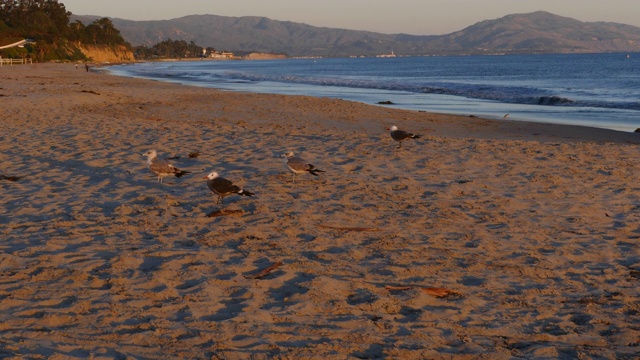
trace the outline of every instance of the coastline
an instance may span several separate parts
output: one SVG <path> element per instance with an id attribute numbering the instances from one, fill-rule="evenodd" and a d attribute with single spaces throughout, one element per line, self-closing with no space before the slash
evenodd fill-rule
<path id="1" fill-rule="evenodd" d="M 473 84 L 479 80 L 469 80 L 470 84 L 437 80 L 419 76 L 412 80 L 408 76 L 415 67 L 437 68 L 445 65 L 442 58 L 409 58 L 393 60 L 365 59 L 286 60 L 269 64 L 254 62 L 239 62 L 197 65 L 186 63 L 174 65 L 164 64 L 142 64 L 135 66 L 114 66 L 105 70 L 114 74 L 213 88 L 228 91 L 324 97 L 382 105 L 407 110 L 495 119 L 503 119 L 507 113 L 509 121 L 522 121 L 583 126 L 633 132 L 640 127 L 640 112 L 634 110 L 638 103 L 628 99 L 634 95 L 632 89 L 599 80 L 587 80 L 590 74 L 575 73 L 565 69 L 556 69 L 556 73 L 548 74 L 550 83 L 540 89 L 536 85 L 536 77 L 546 75 L 535 72 L 520 71 L 524 77 L 513 86 L 509 86 L 509 76 L 502 78 L 498 73 L 495 85 L 490 81 L 485 85 Z M 453 77 L 462 75 L 466 65 L 479 69 L 489 66 L 488 57 L 453 58 L 448 73 Z M 611 55 L 602 54 L 574 58 L 584 65 L 576 67 L 582 69 L 589 68 L 599 61 L 615 61 L 617 75 L 627 63 Z M 502 58 L 500 66 L 507 73 L 514 68 L 531 64 L 533 69 L 539 69 L 534 56 Z M 406 81 L 393 81 L 385 76 L 384 69 L 389 61 L 398 66 L 398 78 L 408 77 Z M 598 98 L 596 89 L 609 87 L 612 94 L 607 98 Z M 548 54 L 539 59 L 550 64 L 560 59 Z M 482 73 L 470 72 L 470 79 L 482 78 Z M 572 62 L 571 54 L 561 58 L 566 65 Z M 353 70 L 353 76 L 343 78 L 338 74 Z M 370 67 L 377 74 L 368 80 L 367 76 Z M 565 88 L 562 84 L 575 82 L 575 86 Z"/>
<path id="2" fill-rule="evenodd" d="M 0 68 L 0 95 L 5 119 L 0 152 L 2 175 L 19 177 L 16 181 L 0 180 L 4 200 L 0 207 L 2 230 L 1 337 L 4 353 L 14 356 L 238 358 L 304 357 L 309 358 L 568 357 L 632 357 L 637 351 L 640 328 L 638 251 L 640 188 L 637 184 L 639 134 L 591 128 L 424 113 L 324 98 L 228 92 L 75 70 L 73 64 L 36 64 Z M 152 147 L 192 174 L 158 183 L 140 155 Z M 257 195 L 253 197 L 228 197 L 222 207 L 201 178 L 213 169 Z M 326 172 L 319 177 L 303 176 L 294 184 L 278 156 L 290 149 Z M 397 147 L 384 128 L 393 125 L 425 136 Z M 441 299 L 421 290 L 430 287 L 447 289 L 456 293 Z M 252 278 L 258 271 L 281 261 L 282 265 L 264 277 Z M 207 217 L 220 208 L 237 212 L 229 216 Z"/>

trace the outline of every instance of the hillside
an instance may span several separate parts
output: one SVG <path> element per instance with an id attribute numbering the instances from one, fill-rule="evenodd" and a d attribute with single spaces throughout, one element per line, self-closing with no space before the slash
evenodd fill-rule
<path id="1" fill-rule="evenodd" d="M 224 50 L 286 53 L 290 56 L 369 56 L 393 52 L 400 55 L 438 55 L 516 53 L 633 52 L 640 51 L 640 28 L 623 24 L 599 22 L 585 22 L 544 12 L 535 12 L 526 14 L 515 14 L 492 20 L 483 21 L 451 34 L 435 36 L 425 36 L 401 34 L 384 34 L 372 32 L 316 27 L 300 23 L 277 21 L 262 17 L 227 17 L 212 15 L 194 15 L 170 20 L 150 21 L 136 21 L 113 18 L 113 24 L 131 45 L 150 45 L 167 39 L 193 41 L 199 45 Z M 93 16 L 71 16 L 86 23 L 99 17 Z"/>
<path id="2" fill-rule="evenodd" d="M 562 17 L 545 12 L 535 12 L 527 14 L 512 14 L 496 20 L 484 21 L 448 35 L 444 35 L 429 43 L 430 49 L 452 52 L 499 53 L 574 53 L 603 52 L 631 52 L 640 51 L 640 28 L 623 24 L 599 22 L 583 22 L 570 18 Z"/>

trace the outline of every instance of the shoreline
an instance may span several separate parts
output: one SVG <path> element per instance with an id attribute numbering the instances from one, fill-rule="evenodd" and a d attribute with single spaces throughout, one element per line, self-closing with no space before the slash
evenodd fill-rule
<path id="1" fill-rule="evenodd" d="M 350 81 L 338 81 L 339 87 L 315 85 L 297 81 L 280 83 L 274 83 L 261 81 L 249 82 L 238 82 L 223 75 L 210 79 L 198 70 L 191 76 L 182 77 L 178 74 L 188 74 L 192 67 L 187 65 L 169 69 L 159 64 L 159 68 L 151 71 L 158 80 L 184 84 L 190 86 L 210 87 L 226 91 L 265 93 L 288 95 L 307 95 L 317 97 L 326 97 L 372 104 L 387 102 L 393 103 L 392 107 L 406 110 L 495 119 L 502 119 L 507 113 L 510 121 L 522 121 L 583 126 L 609 129 L 634 133 L 640 126 L 638 112 L 631 109 L 615 108 L 608 109 L 587 102 L 577 101 L 575 106 L 559 106 L 537 105 L 528 101 L 542 103 L 561 101 L 574 102 L 568 98 L 540 96 L 531 93 L 531 100 L 520 102 L 508 97 L 501 100 L 488 100 L 441 94 L 421 94 L 410 89 L 407 93 L 377 89 L 365 90 L 349 86 Z M 106 69 L 114 74 L 144 78 L 150 69 L 145 65 L 130 67 L 116 67 Z M 207 67 L 206 73 L 211 75 L 227 71 L 233 73 L 235 68 L 242 74 L 255 66 L 238 64 L 240 70 L 232 64 L 224 65 Z M 295 69 L 313 66 L 311 62 L 297 63 L 291 59 L 290 65 Z M 168 74 L 178 71 L 175 77 L 159 77 L 157 71 Z M 248 79 L 259 80 L 261 77 L 251 73 L 261 70 L 247 72 Z M 351 59 L 337 65 L 348 69 Z M 372 87 L 383 86 L 383 82 Z M 275 74 L 280 73 L 274 68 Z"/>
<path id="2" fill-rule="evenodd" d="M 640 142 L 640 136 L 636 136 L 633 131 L 629 131 L 583 125 L 565 124 L 525 120 L 505 120 L 493 117 L 484 117 L 480 115 L 463 115 L 398 108 L 376 104 L 337 98 L 320 97 L 311 95 L 293 95 L 238 91 L 178 83 L 166 82 L 153 79 L 148 79 L 131 76 L 112 74 L 109 70 L 104 68 L 114 64 L 110 64 L 97 71 L 104 75 L 144 81 L 156 82 L 178 86 L 182 86 L 200 89 L 207 89 L 225 94 L 238 94 L 263 96 L 288 97 L 303 99 L 315 99 L 335 104 L 335 102 L 356 103 L 366 107 L 376 107 L 388 110 L 390 113 L 401 112 L 424 114 L 424 117 L 438 118 L 438 122 L 450 122 L 446 124 L 440 124 L 441 128 L 447 130 L 442 135 L 479 136 L 478 132 L 468 132 L 454 130 L 455 123 L 464 126 L 474 122 L 477 124 L 483 121 L 488 121 L 497 126 L 496 131 L 491 130 L 487 135 L 481 130 L 482 136 L 497 137 L 497 132 L 503 131 L 512 136 L 526 136 L 528 131 L 530 136 L 537 137 L 541 136 L 543 141 L 557 137 L 566 139 L 592 141 L 607 141 L 636 143 Z M 414 116 L 411 118 L 420 118 L 420 116 Z"/>
<path id="3" fill-rule="evenodd" d="M 5 119 L 0 145 L 2 202 L 0 206 L 1 241 L 0 324 L 4 354 L 17 357 L 277 358 L 394 358 L 631 357 L 636 354 L 640 332 L 639 284 L 640 188 L 637 184 L 639 134 L 576 126 L 518 122 L 400 110 L 335 99 L 231 92 L 75 70 L 73 64 L 41 64 L 1 69 L 0 99 Z M 228 196 L 220 206 L 202 178 L 213 169 L 256 196 Z M 161 185 L 140 155 L 152 148 L 190 174 L 179 179 L 168 176 Z M 302 174 L 294 184 L 278 156 L 290 150 L 326 172 L 317 177 Z M 420 140 L 404 142 L 400 150 L 385 128 L 392 125 L 423 135 Z M 434 288 L 452 292 L 439 298 Z M 219 210 L 224 216 L 208 217 Z"/>

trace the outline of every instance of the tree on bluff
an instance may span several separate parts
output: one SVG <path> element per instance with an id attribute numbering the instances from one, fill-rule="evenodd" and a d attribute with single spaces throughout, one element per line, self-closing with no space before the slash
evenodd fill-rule
<path id="1" fill-rule="evenodd" d="M 84 29 L 84 43 L 98 45 L 123 45 L 127 43 L 120 34 L 120 31 L 115 28 L 111 20 L 107 18 L 102 18 L 95 21 Z"/>
<path id="2" fill-rule="evenodd" d="M 55 0 L 0 0 L 0 39 L 20 37 L 35 40 L 36 44 L 20 50 L 13 49 L 8 55 L 13 55 L 17 52 L 22 52 L 22 57 L 30 56 L 40 60 L 87 60 L 77 46 L 77 43 L 91 45 L 114 46 L 123 45 L 130 49 L 130 45 L 120 36 L 120 31 L 116 29 L 110 19 L 106 18 L 99 19 L 87 26 L 78 21 L 71 24 L 68 22 L 72 13 L 67 11 L 64 5 Z"/>
<path id="3" fill-rule="evenodd" d="M 155 44 L 151 47 L 141 46 L 134 47 L 134 51 L 136 58 L 142 59 L 165 58 L 196 58 L 201 56 L 203 48 L 197 45 L 192 41 L 188 43 L 183 40 L 173 40 L 169 39 Z"/>
<path id="4" fill-rule="evenodd" d="M 37 38 L 43 41 L 52 41 L 61 36 L 66 36 L 68 32 L 69 17 L 71 13 L 67 11 L 64 5 L 59 3 L 55 0 L 0 0 L 0 20 L 23 36 L 29 38 Z"/>

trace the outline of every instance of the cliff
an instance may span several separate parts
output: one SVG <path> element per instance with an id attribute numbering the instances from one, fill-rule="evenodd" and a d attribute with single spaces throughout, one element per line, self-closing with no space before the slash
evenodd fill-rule
<path id="1" fill-rule="evenodd" d="M 79 44 L 78 47 L 86 57 L 90 58 L 92 62 L 101 63 L 108 63 L 131 62 L 135 61 L 134 55 L 130 49 L 125 46 L 95 46 Z"/>
<path id="2" fill-rule="evenodd" d="M 251 53 L 243 57 L 243 59 L 250 60 L 267 60 L 282 59 L 286 59 L 287 57 L 286 55 L 282 54 L 259 53 L 258 53 Z"/>

